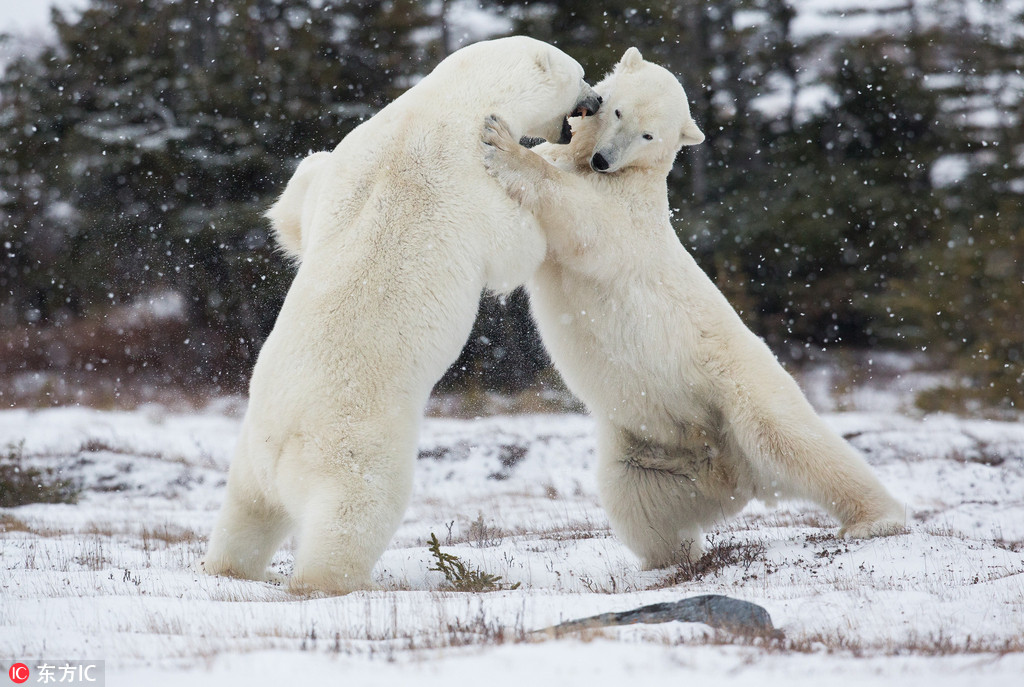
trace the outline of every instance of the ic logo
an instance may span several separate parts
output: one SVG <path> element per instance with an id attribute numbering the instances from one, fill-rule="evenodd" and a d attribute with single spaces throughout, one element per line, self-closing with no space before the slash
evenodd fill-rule
<path id="1" fill-rule="evenodd" d="M 29 679 L 30 673 L 28 666 L 22 663 L 14 663 L 9 670 L 9 678 L 15 683 L 20 684 L 24 683 Z"/>

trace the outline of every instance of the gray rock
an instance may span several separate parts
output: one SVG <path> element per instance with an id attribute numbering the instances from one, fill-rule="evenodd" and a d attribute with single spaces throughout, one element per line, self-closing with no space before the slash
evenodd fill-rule
<path id="1" fill-rule="evenodd" d="M 739 635 L 781 638 L 784 634 L 775 628 L 767 611 L 761 606 L 742 600 L 720 595 L 703 595 L 678 601 L 653 604 L 627 611 L 606 613 L 566 622 L 537 631 L 556 635 L 577 630 L 642 623 L 653 624 L 675 621 L 703 623 L 717 629 L 725 630 Z"/>

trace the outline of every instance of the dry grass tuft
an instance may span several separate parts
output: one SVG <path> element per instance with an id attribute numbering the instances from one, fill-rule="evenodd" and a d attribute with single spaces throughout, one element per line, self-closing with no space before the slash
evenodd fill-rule
<path id="1" fill-rule="evenodd" d="M 786 653 L 845 653 L 857 658 L 868 656 L 942 656 L 992 654 L 1000 656 L 1008 654 L 1024 652 L 1024 637 L 998 638 L 976 638 L 969 634 L 960 638 L 941 632 L 924 635 L 911 635 L 903 638 L 868 641 L 839 632 L 829 633 L 814 633 L 788 638 L 771 648 Z"/>
<path id="2" fill-rule="evenodd" d="M 748 572 L 756 564 L 766 564 L 766 544 L 760 540 L 742 542 L 731 539 L 719 542 L 715 540 L 714 535 L 707 535 L 707 549 L 701 557 L 694 561 L 685 559 L 678 563 L 676 569 L 652 588 L 662 588 L 702 580 L 708 577 L 718 577 L 727 568 L 739 567 Z M 756 578 L 756 574 L 750 573 L 750 579 Z M 766 572 L 775 572 L 771 568 Z"/>
<path id="3" fill-rule="evenodd" d="M 24 520 L 12 515 L 4 513 L 0 515 L 0 532 L 7 533 L 20 532 L 41 537 L 50 537 L 59 536 L 67 532 L 61 530 L 33 525 Z"/>
<path id="4" fill-rule="evenodd" d="M 482 512 L 478 514 L 477 519 L 470 523 L 468 537 L 468 541 L 475 546 L 482 548 L 486 548 L 498 546 L 503 542 L 506 532 L 496 525 L 486 523 Z"/>
<path id="5" fill-rule="evenodd" d="M 1008 540 L 1002 537 L 998 537 L 993 540 L 993 545 L 999 548 L 1015 553 L 1019 553 L 1024 552 L 1024 540 Z"/>

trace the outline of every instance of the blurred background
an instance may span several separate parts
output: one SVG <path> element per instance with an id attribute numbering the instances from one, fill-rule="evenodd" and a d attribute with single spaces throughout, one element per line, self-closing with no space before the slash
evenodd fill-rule
<path id="1" fill-rule="evenodd" d="M 173 398 L 194 402 L 244 391 L 248 375 L 295 272 L 275 250 L 263 213 L 306 153 L 329 148 L 463 44 L 518 32 L 551 42 L 578 59 L 594 84 L 631 45 L 680 76 L 707 142 L 682 151 L 669 183 L 678 236 L 750 325 L 794 369 L 815 360 L 861 360 L 866 352 L 899 352 L 917 367 L 942 372 L 943 383 L 916 398 L 924 410 L 1020 409 L 1024 392 L 1024 0 L 695 0 L 598 2 L 254 0 L 63 0 L 46 13 L 47 3 L 2 2 L 0 61 L 0 407 L 78 403 L 110 407 Z M 485 297 L 467 348 L 438 386 L 438 395 L 511 394 L 559 385 L 529 319 L 527 297 L 518 292 L 506 300 Z"/>

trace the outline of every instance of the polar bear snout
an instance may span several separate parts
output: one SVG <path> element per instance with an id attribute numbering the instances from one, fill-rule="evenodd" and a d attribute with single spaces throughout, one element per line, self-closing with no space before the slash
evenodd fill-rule
<path id="1" fill-rule="evenodd" d="M 602 172 L 607 171 L 610 165 L 606 158 L 599 152 L 594 154 L 591 160 L 591 166 L 595 171 Z"/>
<path id="2" fill-rule="evenodd" d="M 597 113 L 603 101 L 601 96 L 587 86 L 589 91 L 576 105 L 569 116 L 572 117 L 585 117 Z"/>
<path id="3" fill-rule="evenodd" d="M 557 143 L 560 144 L 567 144 L 571 141 L 572 135 L 572 130 L 568 121 L 568 117 L 584 117 L 595 114 L 599 109 L 603 100 L 589 85 L 584 82 L 583 85 L 584 89 L 580 98 L 574 106 L 570 113 L 563 119 L 561 133 Z"/>

